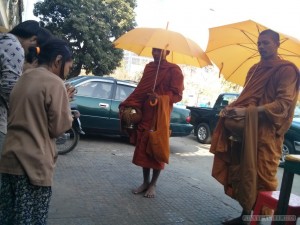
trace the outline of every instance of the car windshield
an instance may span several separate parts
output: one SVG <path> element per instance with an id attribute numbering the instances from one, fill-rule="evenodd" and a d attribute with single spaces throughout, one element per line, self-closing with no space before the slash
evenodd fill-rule
<path id="1" fill-rule="evenodd" d="M 297 104 L 294 112 L 294 118 L 300 118 L 300 104 Z"/>
<path id="2" fill-rule="evenodd" d="M 300 96 L 298 96 L 298 100 L 296 104 L 296 106 L 294 112 L 294 118 L 300 118 Z"/>

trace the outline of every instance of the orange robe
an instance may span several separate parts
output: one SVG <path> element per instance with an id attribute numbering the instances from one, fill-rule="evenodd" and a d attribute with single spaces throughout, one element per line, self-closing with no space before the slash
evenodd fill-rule
<path id="1" fill-rule="evenodd" d="M 148 96 L 149 93 L 153 93 L 153 88 L 155 83 L 155 88 L 154 92 L 158 95 L 168 95 L 170 100 L 169 105 L 171 113 L 174 103 L 181 101 L 184 87 L 183 79 L 183 75 L 180 67 L 175 64 L 166 61 L 162 61 L 160 65 L 156 83 L 154 82 L 158 64 L 151 62 L 146 65 L 142 78 L 138 85 L 131 95 L 126 100 L 119 105 L 120 110 L 124 107 L 129 106 L 137 108 L 142 111 L 142 119 L 137 128 L 134 132 L 130 134 L 131 142 L 136 145 L 136 146 L 133 158 L 133 163 L 144 168 L 163 169 L 165 164 L 157 161 L 146 153 L 146 148 L 148 143 L 149 135 L 148 136 L 149 131 L 152 127 L 155 113 L 154 107 L 150 106 Z"/>
<path id="2" fill-rule="evenodd" d="M 246 113 L 246 120 L 248 115 L 255 121 L 245 121 L 245 124 L 257 123 L 257 129 L 252 129 L 250 136 L 255 143 L 249 141 L 249 134 L 244 133 L 243 141 L 240 147 L 239 151 L 233 150 L 228 139 L 230 134 L 228 130 L 224 127 L 225 118 L 220 118 L 213 135 L 210 151 L 215 154 L 212 172 L 212 176 L 224 185 L 225 193 L 237 200 L 245 210 L 250 211 L 253 207 L 255 203 L 258 191 L 271 191 L 276 190 L 278 183 L 276 175 L 282 148 L 285 133 L 291 125 L 293 115 L 299 92 L 299 70 L 295 65 L 288 61 L 278 59 L 264 63 L 261 62 L 253 66 L 249 71 L 246 80 L 244 89 L 238 99 L 229 106 L 234 107 L 247 107 L 252 106 L 252 108 L 263 105 L 265 109 L 264 113 L 257 114 L 249 113 L 249 108 Z M 234 159 L 238 156 L 238 164 Z M 244 132 L 249 128 L 245 127 Z M 244 157 L 250 154 L 249 158 Z M 242 173 L 247 170 L 249 173 Z"/>

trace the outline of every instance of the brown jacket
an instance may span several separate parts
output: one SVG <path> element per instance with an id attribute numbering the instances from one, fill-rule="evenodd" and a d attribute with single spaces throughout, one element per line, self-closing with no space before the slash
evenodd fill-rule
<path id="1" fill-rule="evenodd" d="M 51 186 L 52 184 L 55 162 L 57 157 L 55 139 L 57 137 L 70 128 L 72 124 L 72 119 L 66 90 L 63 81 L 56 75 L 41 67 L 33 69 L 28 69 L 21 77 L 18 81 L 13 90 L 10 97 L 10 109 L 8 123 L 8 130 L 3 148 L 2 156 L 0 162 L 0 173 L 5 173 L 17 175 L 27 174 L 32 184 L 40 186 Z"/>

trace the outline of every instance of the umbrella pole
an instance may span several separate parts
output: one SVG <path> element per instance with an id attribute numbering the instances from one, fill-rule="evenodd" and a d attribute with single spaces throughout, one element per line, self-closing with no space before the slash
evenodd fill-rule
<path id="1" fill-rule="evenodd" d="M 167 47 L 169 45 L 167 44 L 163 50 L 160 55 L 160 57 L 156 73 L 155 78 L 153 89 L 152 91 L 153 91 L 154 94 L 157 79 L 159 68 L 161 63 L 162 55 Z M 167 21 L 166 30 L 168 30 L 169 21 L 168 23 Z"/>
<path id="2" fill-rule="evenodd" d="M 162 51 L 160 55 L 160 59 L 159 60 L 157 69 L 154 82 L 153 90 L 152 90 L 154 94 L 157 79 L 159 69 L 161 62 L 163 51 Z"/>
<path id="3" fill-rule="evenodd" d="M 154 98 L 152 103 L 152 100 L 150 100 L 150 106 L 154 106 L 157 105 L 158 100 L 156 95 L 154 91 L 155 91 L 155 89 L 157 78 L 160 65 L 163 52 L 163 50 L 160 55 L 160 60 L 159 58 L 158 66 L 156 72 L 154 83 L 152 91 L 153 92 L 152 94 Z"/>
<path id="4" fill-rule="evenodd" d="M 168 46 L 168 43 L 163 50 L 161 52 L 159 60 L 157 69 L 156 73 L 155 78 L 153 89 L 153 94 L 155 89 L 157 79 L 158 73 L 160 67 L 162 56 Z"/>
<path id="5" fill-rule="evenodd" d="M 221 68 L 219 70 L 219 79 L 221 77 L 221 73 L 224 65 L 222 61 L 221 66 Z"/>

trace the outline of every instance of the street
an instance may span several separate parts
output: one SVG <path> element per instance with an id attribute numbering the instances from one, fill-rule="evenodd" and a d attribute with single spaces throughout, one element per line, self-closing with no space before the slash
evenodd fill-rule
<path id="1" fill-rule="evenodd" d="M 238 216 L 242 210 L 237 202 L 225 195 L 222 186 L 210 176 L 213 157 L 208 151 L 209 145 L 199 144 L 193 135 L 186 137 L 170 138 L 171 149 L 170 162 L 162 172 L 157 183 L 156 197 L 152 199 L 145 198 L 141 195 L 135 195 L 131 193 L 132 189 L 140 185 L 142 181 L 142 169 L 131 163 L 134 147 L 118 137 L 105 137 L 101 136 L 85 137 L 80 140 L 79 144 L 75 150 L 65 155 L 59 156 L 54 179 L 53 194 L 50 206 L 48 225 L 122 225 L 183 224 L 187 225 L 194 224 L 220 224 L 222 220 Z M 300 177 L 296 175 L 293 187 L 293 193 L 300 195 Z M 279 168 L 278 176 L 281 181 L 282 168 Z"/>

